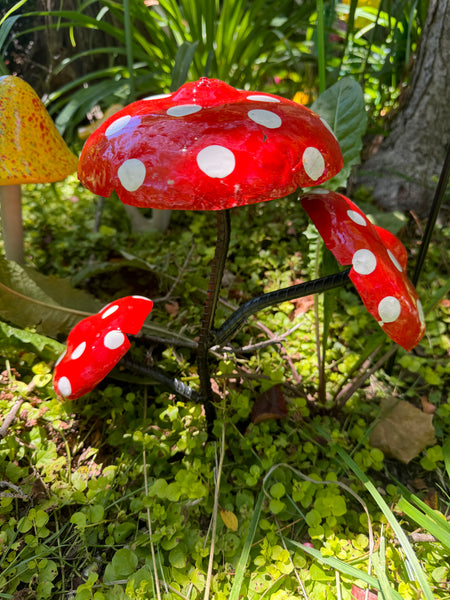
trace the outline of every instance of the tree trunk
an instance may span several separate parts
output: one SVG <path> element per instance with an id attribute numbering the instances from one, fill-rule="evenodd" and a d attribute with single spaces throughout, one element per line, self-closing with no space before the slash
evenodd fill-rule
<path id="1" fill-rule="evenodd" d="M 373 190 L 373 195 L 377 203 L 388 210 L 412 210 L 421 217 L 428 214 L 436 182 L 445 159 L 446 148 L 450 141 L 450 0 L 430 0 L 429 9 L 405 104 L 393 121 L 390 134 L 382 143 L 378 151 L 364 163 L 357 178 L 357 183 Z"/>

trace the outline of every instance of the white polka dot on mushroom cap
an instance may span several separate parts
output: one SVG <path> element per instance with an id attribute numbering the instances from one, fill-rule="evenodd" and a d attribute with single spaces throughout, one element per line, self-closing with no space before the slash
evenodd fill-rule
<path id="1" fill-rule="evenodd" d="M 356 211 L 350 210 L 348 210 L 347 213 L 348 217 L 355 223 L 362 226 L 366 226 L 367 224 L 366 220 L 365 219 L 361 214 Z"/>
<path id="2" fill-rule="evenodd" d="M 303 154 L 302 159 L 303 166 L 306 173 L 311 179 L 315 181 L 320 178 L 324 171 L 325 167 L 325 162 L 323 157 L 320 151 L 316 148 L 311 146 L 306 148 Z"/>
<path id="3" fill-rule="evenodd" d="M 64 376 L 60 378 L 57 384 L 58 390 L 61 395 L 65 397 L 70 396 L 72 392 L 72 387 L 70 382 L 68 378 Z"/>
<path id="4" fill-rule="evenodd" d="M 399 272 L 403 272 L 403 268 L 402 267 L 396 258 L 390 250 L 388 248 L 387 252 L 392 262 Z"/>
<path id="5" fill-rule="evenodd" d="M 381 319 L 382 323 L 388 323 L 396 321 L 400 315 L 401 311 L 400 303 L 398 299 L 392 296 L 387 296 L 382 299 L 378 305 L 378 312 Z"/>
<path id="6" fill-rule="evenodd" d="M 200 169 L 207 175 L 212 178 L 222 178 L 228 176 L 233 172 L 236 163 L 234 154 L 231 150 L 219 145 L 210 145 L 202 149 L 197 156 L 197 163 Z"/>
<path id="7" fill-rule="evenodd" d="M 110 316 L 116 312 L 119 308 L 119 307 L 116 303 L 105 310 L 101 314 L 101 318 L 104 319 Z"/>
<path id="8" fill-rule="evenodd" d="M 187 104 L 185 105 L 180 105 L 171 107 L 166 111 L 169 116 L 180 117 L 185 116 L 196 113 L 202 110 L 201 106 L 193 104 Z"/>
<path id="9" fill-rule="evenodd" d="M 377 263 L 376 257 L 370 250 L 364 249 L 360 249 L 354 253 L 352 260 L 352 264 L 355 271 L 362 275 L 367 275 L 371 273 L 375 270 Z"/>
<path id="10" fill-rule="evenodd" d="M 123 187 L 129 192 L 136 191 L 141 186 L 145 179 L 146 173 L 145 165 L 139 159 L 128 159 L 118 168 L 118 176 Z"/>
<path id="11" fill-rule="evenodd" d="M 312 194 L 323 195 L 327 195 L 331 192 L 330 191 L 324 188 L 316 188 L 311 190 L 307 193 Z"/>
<path id="12" fill-rule="evenodd" d="M 122 130 L 128 123 L 131 119 L 131 115 L 126 115 L 117 119 L 109 125 L 105 131 L 105 137 L 109 137 Z"/>
<path id="13" fill-rule="evenodd" d="M 111 350 L 115 350 L 121 346 L 125 340 L 125 336 L 120 330 L 114 330 L 107 333 L 104 338 L 104 343 L 105 347 Z"/>
<path id="14" fill-rule="evenodd" d="M 75 360 L 81 357 L 84 352 L 86 348 L 86 342 L 83 341 L 83 342 L 78 345 L 69 358 Z"/>
<path id="15" fill-rule="evenodd" d="M 258 124 L 262 125 L 268 128 L 273 129 L 279 128 L 282 124 L 281 118 L 274 112 L 262 109 L 253 109 L 248 112 L 248 117 L 253 121 Z"/>
<path id="16" fill-rule="evenodd" d="M 268 102 L 279 103 L 280 99 L 260 94 L 254 94 L 247 96 L 248 101 L 249 100 L 263 102 Z"/>

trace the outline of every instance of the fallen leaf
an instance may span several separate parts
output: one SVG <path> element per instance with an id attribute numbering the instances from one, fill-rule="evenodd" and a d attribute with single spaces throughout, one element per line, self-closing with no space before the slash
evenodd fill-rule
<path id="1" fill-rule="evenodd" d="M 287 413 L 284 395 L 279 385 L 275 385 L 258 396 L 255 401 L 251 413 L 251 417 L 252 423 L 257 424 L 270 419 L 276 419 L 285 418 Z"/>
<path id="2" fill-rule="evenodd" d="M 432 422 L 433 414 L 427 414 L 406 401 L 399 401 L 397 404 L 395 399 L 387 399 L 382 404 L 382 417 L 371 433 L 369 439 L 372 446 L 381 450 L 388 456 L 395 458 L 406 464 L 419 455 L 421 451 L 427 447 L 436 443 L 435 432 Z"/>
<path id="3" fill-rule="evenodd" d="M 222 519 L 222 520 L 227 528 L 233 531 L 237 531 L 238 529 L 238 520 L 236 516 L 232 511 L 226 510 L 220 510 L 220 515 Z"/>

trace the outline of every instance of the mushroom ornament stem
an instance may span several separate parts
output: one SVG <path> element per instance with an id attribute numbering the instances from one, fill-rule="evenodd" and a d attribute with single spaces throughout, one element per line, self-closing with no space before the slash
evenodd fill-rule
<path id="1" fill-rule="evenodd" d="M 7 260 L 13 260 L 21 264 L 25 263 L 24 242 L 22 215 L 22 207 L 21 186 L 17 184 L 13 185 L 6 185 L 0 186 L 0 213 L 2 226 L 5 255 Z"/>
<path id="2" fill-rule="evenodd" d="M 220 291 L 229 245 L 231 224 L 229 210 L 217 211 L 217 238 L 214 257 L 212 263 L 208 288 L 201 325 L 197 353 L 197 360 L 201 394 L 205 400 L 205 409 L 208 425 L 211 426 L 215 417 L 215 411 L 213 403 L 213 399 L 208 362 L 208 354 L 210 337 L 210 333 L 213 327 Z"/>

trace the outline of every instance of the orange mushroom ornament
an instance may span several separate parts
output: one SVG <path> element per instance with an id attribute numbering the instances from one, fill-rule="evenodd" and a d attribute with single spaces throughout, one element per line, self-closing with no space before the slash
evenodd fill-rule
<path id="1" fill-rule="evenodd" d="M 7 75 L 0 78 L 0 203 L 4 246 L 6 258 L 20 263 L 24 263 L 24 252 L 21 197 L 21 183 L 48 183 L 63 180 L 77 169 L 78 159 L 70 150 L 64 141 L 35 91 L 25 81 L 18 77 Z"/>

